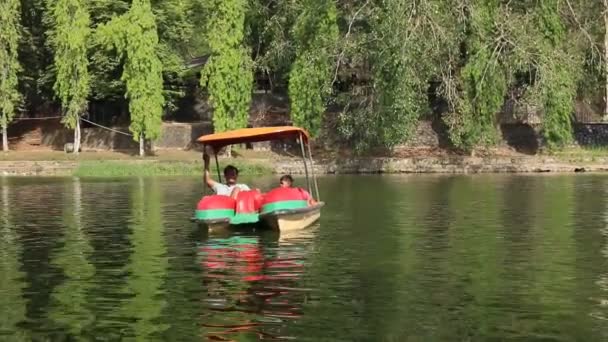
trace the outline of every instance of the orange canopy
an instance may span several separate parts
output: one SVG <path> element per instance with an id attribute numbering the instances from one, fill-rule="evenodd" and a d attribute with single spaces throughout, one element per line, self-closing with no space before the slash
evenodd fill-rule
<path id="1" fill-rule="evenodd" d="M 212 146 L 216 149 L 229 145 L 273 140 L 288 139 L 297 139 L 302 135 L 304 139 L 304 142 L 308 142 L 309 136 L 308 132 L 300 128 L 292 126 L 280 126 L 278 127 L 270 127 L 248 128 L 240 129 L 224 132 L 206 135 L 203 136 L 197 139 L 197 142 Z"/>

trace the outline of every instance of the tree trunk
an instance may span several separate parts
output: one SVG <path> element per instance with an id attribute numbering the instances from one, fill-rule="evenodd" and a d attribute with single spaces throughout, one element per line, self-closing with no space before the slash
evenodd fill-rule
<path id="1" fill-rule="evenodd" d="M 232 147 L 233 146 L 229 145 L 225 147 L 225 155 L 227 158 L 231 158 L 232 156 Z"/>
<path id="2" fill-rule="evenodd" d="M 8 143 L 8 137 L 7 128 L 5 124 L 2 128 L 2 148 L 4 152 L 8 152 L 9 148 Z"/>
<path id="3" fill-rule="evenodd" d="M 604 42 L 605 62 L 604 60 L 605 66 L 605 99 L 604 118 L 603 116 L 604 121 L 608 121 L 608 0 L 604 0 L 604 13 L 605 31 Z"/>
<path id="4" fill-rule="evenodd" d="M 79 154 L 81 138 L 81 132 L 80 119 L 78 116 L 77 120 L 74 133 L 74 154 L 78 155 Z"/>
<path id="5" fill-rule="evenodd" d="M 140 137 L 139 141 L 140 145 L 139 152 L 140 157 L 144 157 L 145 155 L 145 140 L 143 134 L 141 134 Z"/>

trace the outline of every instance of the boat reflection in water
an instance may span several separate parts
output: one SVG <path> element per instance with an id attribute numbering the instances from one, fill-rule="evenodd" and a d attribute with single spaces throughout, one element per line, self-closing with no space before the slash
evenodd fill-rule
<path id="1" fill-rule="evenodd" d="M 204 300 L 203 333 L 209 340 L 228 341 L 245 338 L 272 340 L 282 340 L 293 339 L 288 336 L 289 325 L 302 316 L 302 306 L 306 301 L 310 290 L 301 287 L 306 263 L 312 243 L 312 230 L 305 230 L 297 236 L 280 237 L 278 232 L 266 232 L 216 237 L 208 237 L 198 248 L 199 261 L 203 271 L 203 283 L 207 296 Z"/>

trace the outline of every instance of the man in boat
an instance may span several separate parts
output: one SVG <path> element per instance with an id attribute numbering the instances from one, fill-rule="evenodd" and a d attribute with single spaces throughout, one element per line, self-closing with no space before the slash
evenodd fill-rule
<path id="1" fill-rule="evenodd" d="M 283 188 L 292 188 L 293 186 L 293 178 L 289 175 L 283 175 L 280 179 L 280 187 Z M 300 192 L 302 195 L 302 199 L 307 201 L 309 206 L 315 205 L 317 203 L 307 191 L 301 188 L 297 188 Z"/>
<path id="2" fill-rule="evenodd" d="M 229 196 L 235 199 L 240 191 L 248 191 L 251 189 L 245 184 L 241 184 L 237 183 L 238 176 L 239 172 L 237 168 L 229 164 L 224 170 L 224 176 L 225 184 L 215 181 L 211 177 L 209 169 L 210 156 L 206 153 L 203 154 L 204 168 L 204 179 L 206 184 L 218 195 L 222 195 Z"/>

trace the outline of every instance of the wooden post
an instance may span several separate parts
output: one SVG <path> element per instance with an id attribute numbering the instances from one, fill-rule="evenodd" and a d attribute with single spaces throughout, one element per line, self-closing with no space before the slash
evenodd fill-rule
<path id="1" fill-rule="evenodd" d="M 143 134 L 144 133 L 140 134 L 139 145 L 140 145 L 139 150 L 139 155 L 140 157 L 144 157 L 145 155 L 145 143 Z"/>
<path id="2" fill-rule="evenodd" d="M 314 163 L 311 151 L 310 140 L 307 145 L 308 149 L 309 158 L 310 158 L 311 169 L 311 173 L 316 194 L 316 200 L 319 201 L 320 201 L 320 196 L 319 192 L 318 185 L 314 169 Z"/>
<path id="3" fill-rule="evenodd" d="M 79 154 L 81 138 L 81 134 L 80 117 L 77 117 L 76 122 L 76 124 L 74 134 L 74 154 L 78 155 Z"/>
<path id="4" fill-rule="evenodd" d="M 301 134 L 300 132 L 300 143 L 302 155 L 306 177 L 307 184 L 309 193 L 313 194 L 312 193 L 312 189 L 310 180 L 309 176 L 308 167 L 306 159 L 306 155 L 304 147 L 303 136 L 302 132 Z"/>
<path id="5" fill-rule="evenodd" d="M 8 136 L 7 129 L 7 124 L 3 124 L 2 127 L 2 137 L 3 135 L 2 144 L 2 148 L 4 152 L 8 152 L 8 139 L 7 134 Z"/>
<path id="6" fill-rule="evenodd" d="M 215 158 L 216 166 L 218 176 L 218 180 L 221 184 L 222 182 L 222 181 L 220 169 L 218 157 L 218 150 L 217 152 L 214 148 L 214 154 Z"/>

